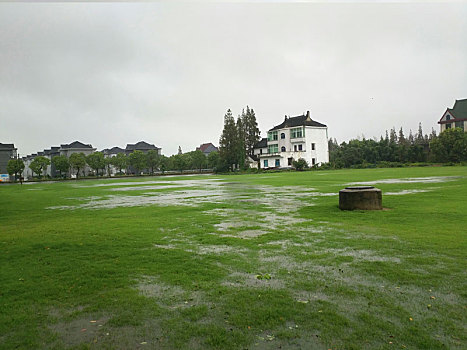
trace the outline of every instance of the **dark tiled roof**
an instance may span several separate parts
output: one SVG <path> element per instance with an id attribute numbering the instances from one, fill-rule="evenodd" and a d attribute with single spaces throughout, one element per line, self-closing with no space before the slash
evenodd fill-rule
<path id="1" fill-rule="evenodd" d="M 302 126 L 324 127 L 326 127 L 327 126 L 311 119 L 309 115 L 309 112 L 307 112 L 307 115 L 302 115 L 294 117 L 290 117 L 285 119 L 284 122 L 276 126 L 269 130 L 270 131 L 286 128 Z"/>
<path id="2" fill-rule="evenodd" d="M 113 154 L 124 153 L 125 151 L 125 150 L 121 148 L 116 146 L 117 147 L 112 147 L 114 148 L 103 150 L 108 154 Z"/>
<path id="3" fill-rule="evenodd" d="M 126 149 L 126 151 L 143 150 L 158 150 L 158 149 L 155 145 L 146 143 L 147 142 L 141 141 L 135 144 L 127 144 Z"/>
<path id="4" fill-rule="evenodd" d="M 14 144 L 6 144 L 0 143 L 0 149 L 6 149 L 11 150 L 15 149 Z"/>
<path id="5" fill-rule="evenodd" d="M 78 141 L 75 141 L 69 144 L 62 144 L 61 147 L 62 149 L 66 149 L 79 148 L 92 149 L 92 147 L 91 145 L 87 145 L 82 143 Z"/>
<path id="6" fill-rule="evenodd" d="M 255 147 L 253 148 L 266 148 L 267 146 L 267 138 L 263 138 L 253 146 Z"/>
<path id="7" fill-rule="evenodd" d="M 457 119 L 462 119 L 467 118 L 467 99 L 464 99 L 460 100 L 456 100 L 456 101 L 452 109 L 448 109 L 449 112 Z"/>
<path id="8" fill-rule="evenodd" d="M 211 143 L 206 143 L 201 145 L 199 145 L 201 146 L 196 149 L 202 150 L 200 151 L 205 152 L 208 148 L 213 147 L 211 148 L 217 149 L 217 147 L 216 147 Z"/>

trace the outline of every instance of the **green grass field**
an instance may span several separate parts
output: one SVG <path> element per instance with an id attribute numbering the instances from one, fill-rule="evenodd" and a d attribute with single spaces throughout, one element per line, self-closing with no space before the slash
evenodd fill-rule
<path id="1" fill-rule="evenodd" d="M 405 349 L 466 349 L 467 167 L 427 167 L 421 168 L 350 170 L 220 176 L 152 177 L 0 186 L 0 349 L 6 349 Z M 338 191 L 350 183 L 373 184 L 383 190 L 383 211 L 363 211 L 345 212 L 338 209 Z"/>

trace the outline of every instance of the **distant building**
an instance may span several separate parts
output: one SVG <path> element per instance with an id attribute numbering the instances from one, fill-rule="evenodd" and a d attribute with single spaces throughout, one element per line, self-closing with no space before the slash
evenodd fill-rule
<path id="1" fill-rule="evenodd" d="M 135 151 L 142 151 L 140 152 L 146 153 L 151 150 L 156 151 L 160 156 L 161 154 L 161 148 L 159 148 L 152 144 L 142 141 L 139 142 L 135 144 L 127 144 L 125 151 L 126 154 L 129 155 Z M 128 168 L 129 172 L 134 174 L 136 173 L 136 169 L 132 168 L 134 167 L 129 166 Z M 141 169 L 142 172 L 147 172 L 150 170 L 148 169 Z"/>
<path id="2" fill-rule="evenodd" d="M 158 152 L 159 156 L 161 153 L 161 148 L 159 148 L 152 144 L 146 143 L 145 141 L 141 141 L 135 144 L 127 144 L 125 151 L 127 155 L 135 151 L 141 151 L 146 154 L 149 150 L 153 150 Z"/>
<path id="3" fill-rule="evenodd" d="M 311 119 L 309 110 L 306 114 L 294 117 L 285 117 L 283 122 L 268 131 L 268 137 L 265 145 L 265 139 L 263 139 L 254 147 L 254 156 L 259 157 L 259 164 L 260 168 L 285 168 L 292 167 L 292 162 L 301 158 L 305 159 L 310 166 L 318 165 L 329 162 L 328 143 L 327 126 Z"/>
<path id="4" fill-rule="evenodd" d="M 69 158 L 73 153 L 82 153 L 86 156 L 96 151 L 96 148 L 93 148 L 92 145 L 83 143 L 78 141 L 75 141 L 69 144 L 61 144 L 60 147 L 56 146 L 46 150 L 26 156 L 22 158 L 25 165 L 23 172 L 23 178 L 28 179 L 34 175 L 30 167 L 31 162 L 38 156 L 43 156 L 47 157 L 51 161 L 54 156 L 63 155 Z M 56 167 L 52 163 L 46 168 L 45 174 L 48 176 L 54 177 L 58 175 L 58 171 L 54 168 Z M 81 170 L 86 174 L 90 171 L 90 168 L 86 165 L 85 169 Z"/>
<path id="5" fill-rule="evenodd" d="M 210 153 L 214 152 L 218 152 L 218 148 L 216 147 L 211 143 L 205 143 L 196 148 L 196 150 L 199 150 L 202 151 L 207 157 Z"/>
<path id="6" fill-rule="evenodd" d="M 6 144 L 0 143 L 0 182 L 7 181 L 9 181 L 9 177 L 7 169 L 7 165 L 9 160 L 13 158 L 17 157 L 17 150 L 14 146 L 14 144 Z"/>
<path id="7" fill-rule="evenodd" d="M 456 100 L 453 108 L 447 108 L 441 118 L 438 122 L 440 125 L 440 133 L 447 129 L 454 128 L 460 128 L 466 132 L 467 130 L 467 99 L 463 99 L 461 100 Z"/>
<path id="8" fill-rule="evenodd" d="M 114 147 L 110 149 L 105 149 L 101 151 L 103 154 L 105 159 L 106 158 L 112 158 L 116 156 L 121 153 L 125 154 L 125 150 L 119 147 Z M 113 176 L 117 174 L 119 170 L 115 166 L 111 165 L 110 166 L 110 176 Z M 122 172 L 125 172 L 126 170 L 127 169 L 122 169 Z"/>

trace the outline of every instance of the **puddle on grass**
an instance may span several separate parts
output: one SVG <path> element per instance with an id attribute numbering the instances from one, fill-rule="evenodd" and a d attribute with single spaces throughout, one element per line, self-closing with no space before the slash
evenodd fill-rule
<path id="1" fill-rule="evenodd" d="M 403 190 L 396 192 L 384 192 L 384 195 L 402 195 L 419 193 L 430 192 L 434 190 L 435 189 L 415 189 L 411 190 Z"/>
<path id="2" fill-rule="evenodd" d="M 436 176 L 432 177 L 424 177 L 412 178 L 390 179 L 384 179 L 372 181 L 359 182 L 355 182 L 344 184 L 342 186 L 363 185 L 387 184 L 394 184 L 417 183 L 440 183 L 452 181 L 462 178 L 461 176 Z"/>

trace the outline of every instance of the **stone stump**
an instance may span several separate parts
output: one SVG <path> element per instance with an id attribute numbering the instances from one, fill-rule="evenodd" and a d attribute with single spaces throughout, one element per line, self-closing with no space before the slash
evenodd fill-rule
<path id="1" fill-rule="evenodd" d="M 342 210 L 382 210 L 382 194 L 381 190 L 371 186 L 362 186 L 358 187 L 347 187 L 344 189 L 339 191 L 339 208 Z"/>

